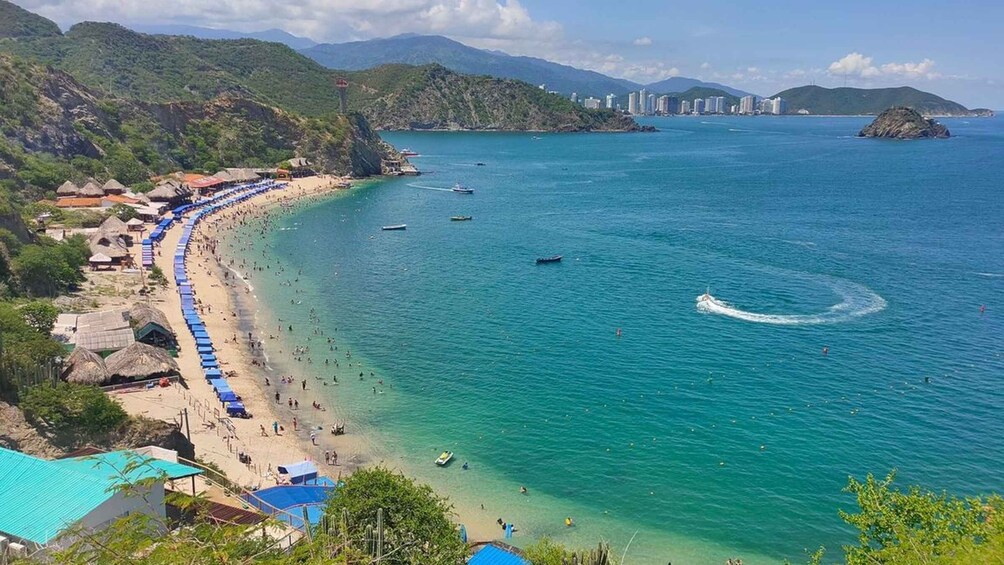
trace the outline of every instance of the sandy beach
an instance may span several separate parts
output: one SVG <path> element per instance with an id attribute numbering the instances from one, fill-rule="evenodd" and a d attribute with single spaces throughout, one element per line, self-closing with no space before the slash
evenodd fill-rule
<path id="1" fill-rule="evenodd" d="M 187 408 L 191 438 L 199 458 L 217 464 L 230 479 L 250 489 L 276 484 L 275 466 L 303 460 L 315 460 L 322 473 L 333 478 L 343 477 L 365 463 L 383 463 L 370 439 L 354 431 L 347 411 L 324 394 L 323 364 L 311 371 L 311 366 L 282 367 L 268 360 L 286 354 L 302 361 L 306 347 L 299 342 L 311 328 L 263 327 L 265 317 L 254 290 L 254 273 L 266 269 L 267 260 L 242 262 L 240 244 L 226 239 L 226 232 L 240 225 L 260 224 L 262 237 L 275 216 L 314 200 L 334 197 L 336 177 L 310 177 L 294 180 L 286 189 L 268 192 L 221 211 L 203 220 L 193 233 L 188 252 L 187 269 L 200 310 L 231 388 L 242 398 L 252 419 L 230 418 L 231 430 L 220 423 L 223 407 L 203 378 L 193 336 L 185 330 L 177 286 L 170 275 L 167 287 L 154 292 L 149 301 L 165 313 L 179 338 L 179 365 L 185 382 L 165 388 L 137 389 L 116 394 L 128 413 L 184 424 L 182 414 Z M 495 525 L 473 509 L 457 508 L 457 521 L 465 524 L 472 539 L 490 539 L 497 536 Z M 170 261 L 183 230 L 175 225 L 165 236 L 157 250 L 156 263 L 168 274 Z M 332 426 L 345 424 L 345 435 L 332 435 Z M 238 452 L 251 456 L 251 464 L 240 463 Z"/>

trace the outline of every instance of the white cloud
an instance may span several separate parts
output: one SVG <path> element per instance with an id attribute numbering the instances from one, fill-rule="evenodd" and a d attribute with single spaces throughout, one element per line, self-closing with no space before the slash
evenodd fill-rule
<path id="1" fill-rule="evenodd" d="M 711 64 L 707 62 L 703 62 L 700 66 L 700 68 L 706 70 L 711 68 Z"/>
<path id="2" fill-rule="evenodd" d="M 853 52 L 832 63 L 828 68 L 828 73 L 835 76 L 850 77 L 866 79 L 881 77 L 925 78 L 930 79 L 939 78 L 939 74 L 933 71 L 934 61 L 926 58 L 919 63 L 888 63 L 877 66 L 873 64 L 873 58 L 865 56 L 857 52 Z"/>
<path id="3" fill-rule="evenodd" d="M 652 45 L 653 41 L 650 37 L 644 36 L 646 37 L 640 37 L 634 40 L 633 43 L 636 46 L 648 46 Z"/>
<path id="4" fill-rule="evenodd" d="M 65 25 L 81 21 L 115 21 L 121 23 L 179 23 L 248 31 L 276 27 L 320 41 L 340 41 L 388 36 L 406 32 L 440 34 L 462 37 L 508 40 L 550 38 L 561 35 L 562 29 L 558 23 L 534 20 L 518 0 L 337 0 L 229 0 L 221 2 L 207 2 L 203 0 L 175 0 L 171 2 L 150 2 L 143 0 L 17 0 L 22 6 Z"/>

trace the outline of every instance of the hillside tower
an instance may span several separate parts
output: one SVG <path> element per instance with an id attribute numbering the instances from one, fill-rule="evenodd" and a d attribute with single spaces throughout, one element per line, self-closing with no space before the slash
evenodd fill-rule
<path id="1" fill-rule="evenodd" d="M 345 78 L 338 78 L 336 81 L 336 86 L 338 90 L 340 113 L 344 115 L 347 113 L 347 93 L 348 83 Z"/>

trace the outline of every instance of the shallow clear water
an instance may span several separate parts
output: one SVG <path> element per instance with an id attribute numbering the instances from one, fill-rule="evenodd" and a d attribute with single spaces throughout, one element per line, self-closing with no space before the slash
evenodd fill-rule
<path id="1" fill-rule="evenodd" d="M 323 328 L 387 383 L 374 395 L 375 377 L 360 383 L 342 359 L 340 387 L 330 387 L 351 418 L 376 436 L 381 456 L 398 462 L 466 507 L 487 507 L 480 519 L 516 522 L 518 544 L 544 533 L 579 546 L 607 538 L 619 553 L 637 531 L 627 556 L 630 563 L 705 563 L 740 556 L 748 563 L 803 559 L 803 549 L 853 542 L 836 511 L 854 504 L 841 490 L 849 476 L 898 468 L 900 481 L 967 494 L 1004 490 L 1004 437 L 1000 434 L 1004 268 L 1004 126 L 1000 119 L 946 120 L 956 137 L 947 141 L 899 142 L 852 138 L 868 120 L 855 118 L 654 119 L 655 134 L 542 135 L 470 133 L 386 133 L 387 141 L 422 152 L 414 161 L 427 175 L 382 182 L 288 216 L 262 243 L 300 275 L 301 305 L 288 305 L 289 289 L 266 276 L 255 285 L 278 316 L 307 326 L 308 304 L 316 308 Z M 435 468 L 431 461 L 447 447 L 472 468 Z M 709 287 L 718 302 L 700 311 L 695 299 Z M 458 181 L 477 189 L 472 196 L 444 191 Z M 562 253 L 562 263 L 536 266 L 535 257 Z M 380 232 L 380 225 L 407 223 L 407 231 Z M 450 222 L 451 215 L 473 215 L 472 222 Z M 577 527 L 564 528 L 565 515 L 574 516 Z"/>

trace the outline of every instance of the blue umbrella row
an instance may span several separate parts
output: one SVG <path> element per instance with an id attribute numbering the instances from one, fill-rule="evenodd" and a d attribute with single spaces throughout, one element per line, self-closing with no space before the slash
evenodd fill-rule
<path id="1" fill-rule="evenodd" d="M 218 211 L 268 191 L 285 188 L 286 184 L 266 180 L 255 183 L 240 185 L 194 203 L 183 205 L 174 209 L 172 219 L 162 221 L 150 236 L 149 240 L 144 240 L 144 265 L 146 257 L 147 241 L 150 241 L 150 256 L 152 265 L 152 246 L 163 238 L 164 232 L 174 223 L 183 223 L 183 230 L 173 257 L 173 271 L 181 301 L 182 312 L 186 325 L 193 336 L 200 359 L 200 365 L 205 377 L 229 415 L 241 417 L 249 417 L 240 398 L 229 386 L 223 374 L 207 329 L 197 310 L 194 291 L 187 275 L 186 262 L 188 248 L 194 229 L 202 219 Z M 186 220 L 183 215 L 190 212 L 194 213 Z"/>

